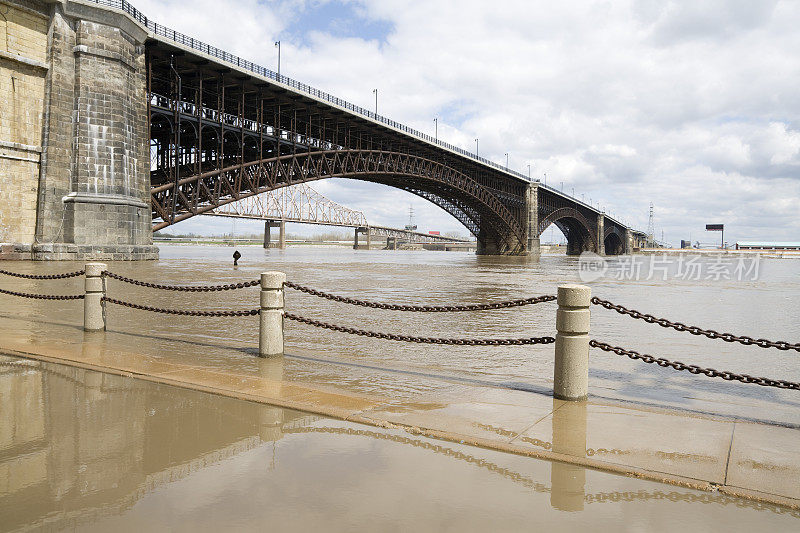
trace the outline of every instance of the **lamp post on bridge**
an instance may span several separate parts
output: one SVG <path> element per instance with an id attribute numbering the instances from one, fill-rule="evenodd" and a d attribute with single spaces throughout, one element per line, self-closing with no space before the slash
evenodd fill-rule
<path id="1" fill-rule="evenodd" d="M 372 90 L 375 95 L 375 114 L 377 117 L 378 111 L 378 89 L 376 88 Z"/>
<path id="2" fill-rule="evenodd" d="M 434 117 L 435 131 L 435 139 L 438 143 L 438 117 L 436 117 L 435 119 Z"/>
<path id="3" fill-rule="evenodd" d="M 281 46 L 281 41 L 275 41 L 275 48 L 276 46 L 278 50 L 277 63 L 277 72 L 279 79 L 280 77 L 280 69 L 281 55 L 281 51 L 280 44 Z"/>
<path id="4" fill-rule="evenodd" d="M 506 170 L 508 170 L 509 164 L 509 153 L 505 153 L 506 161 Z"/>
<path id="5" fill-rule="evenodd" d="M 531 180 L 531 165 L 529 164 L 527 165 L 528 169 L 528 176 L 530 182 Z"/>
<path id="6" fill-rule="evenodd" d="M 476 152 L 475 154 L 477 158 L 479 154 L 479 139 L 477 138 L 475 139 L 476 145 Z"/>

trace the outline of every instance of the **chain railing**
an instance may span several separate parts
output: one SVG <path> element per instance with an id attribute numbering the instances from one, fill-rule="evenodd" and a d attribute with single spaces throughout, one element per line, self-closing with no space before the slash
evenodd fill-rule
<path id="1" fill-rule="evenodd" d="M 259 314 L 260 309 L 227 311 L 202 311 L 161 308 L 142 305 L 119 300 L 104 296 L 101 301 L 134 309 L 166 314 L 188 316 L 213 317 L 233 317 L 254 316 Z"/>
<path id="2" fill-rule="evenodd" d="M 259 286 L 260 280 L 220 285 L 199 285 L 195 286 L 181 285 L 168 285 L 146 282 L 126 277 L 106 270 L 102 274 L 107 277 L 130 284 L 143 287 L 162 290 L 190 292 L 208 292 L 234 290 L 243 288 Z"/>
<path id="3" fill-rule="evenodd" d="M 52 300 L 76 300 L 84 298 L 84 294 L 72 295 L 57 295 L 37 294 L 20 292 L 2 289 L 0 289 L 0 293 L 31 299 Z"/>
<path id="4" fill-rule="evenodd" d="M 590 342 L 590 346 L 609 352 L 624 356 L 650 364 L 654 363 L 662 367 L 669 367 L 679 371 L 687 371 L 692 374 L 716 378 L 721 378 L 727 381 L 738 381 L 743 383 L 794 390 L 800 390 L 800 383 L 761 377 L 757 377 L 746 374 L 738 374 L 728 371 L 721 371 L 711 368 L 707 368 L 661 358 L 616 346 L 611 345 L 604 342 L 593 339 Z"/>
<path id="5" fill-rule="evenodd" d="M 553 301 L 557 298 L 553 295 L 547 295 L 482 304 L 451 305 L 445 306 L 425 306 L 387 303 L 356 299 L 332 294 L 287 281 L 284 286 L 310 295 L 342 303 L 358 306 L 387 310 L 414 312 L 456 312 L 490 310 L 517 307 Z"/>
<path id="6" fill-rule="evenodd" d="M 18 278 L 36 280 L 51 280 L 66 279 L 84 275 L 84 270 L 59 274 L 42 275 L 26 274 L 9 271 L 0 269 L 0 274 Z M 52 300 L 77 300 L 85 298 L 83 294 L 75 295 L 60 295 L 40 294 L 21 292 L 3 289 L 0 289 L 0 293 L 29 299 Z"/>
<path id="7" fill-rule="evenodd" d="M 500 339 L 496 338 L 476 339 L 449 338 L 422 337 L 397 334 L 376 332 L 354 328 L 336 325 L 284 312 L 284 318 L 317 327 L 355 335 L 388 340 L 411 342 L 415 343 L 472 346 L 528 345 L 537 344 L 550 344 L 555 342 L 554 337 L 504 338 Z"/>
<path id="8" fill-rule="evenodd" d="M 77 271 L 59 274 L 43 275 L 38 275 L 18 273 L 5 270 L 0 270 L 0 274 L 20 278 L 38 280 L 49 280 L 64 279 L 81 276 L 85 274 L 85 270 L 79 270 Z"/>
<path id="9" fill-rule="evenodd" d="M 794 350 L 800 352 L 800 343 L 790 343 L 786 341 L 772 341 L 761 338 L 757 339 L 747 336 L 739 336 L 729 333 L 722 333 L 709 329 L 704 329 L 679 322 L 671 321 L 665 318 L 661 318 L 616 304 L 593 296 L 591 300 L 592 304 L 599 305 L 605 308 L 636 319 L 640 319 L 652 324 L 656 324 L 662 327 L 669 328 L 699 336 L 705 336 L 711 339 L 718 339 L 728 342 L 737 342 L 744 345 L 754 345 L 763 348 L 775 348 L 781 350 Z"/>
<path id="10" fill-rule="evenodd" d="M 582 351 L 591 347 L 661 367 L 724 380 L 799 391 L 800 383 L 708 368 L 641 353 L 595 339 L 589 339 L 589 305 L 594 304 L 649 323 L 710 338 L 767 348 L 800 351 L 800 344 L 741 336 L 699 328 L 634 310 L 597 297 L 590 298 L 589 287 L 571 285 L 559 287 L 559 296 L 546 295 L 488 303 L 436 306 L 397 304 L 364 300 L 333 294 L 288 281 L 282 272 L 265 272 L 259 280 L 217 285 L 169 285 L 142 281 L 111 272 L 102 263 L 88 263 L 83 270 L 61 274 L 43 275 L 19 274 L 0 269 L 0 274 L 22 278 L 42 280 L 62 279 L 86 275 L 86 289 L 84 294 L 74 295 L 37 294 L 0 289 L 0 293 L 14 296 L 47 300 L 85 300 L 85 321 L 92 321 L 91 328 L 85 323 L 85 329 L 105 329 L 105 304 L 111 304 L 138 310 L 181 316 L 208 317 L 236 317 L 261 316 L 259 353 L 267 356 L 266 349 L 283 352 L 284 319 L 323 329 L 370 338 L 426 344 L 465 346 L 508 346 L 556 344 L 556 376 L 554 380 L 554 395 L 563 399 L 585 399 L 588 368 Z M 384 310 L 426 313 L 480 311 L 513 308 L 558 300 L 557 337 L 541 336 L 510 338 L 466 338 L 432 337 L 380 332 L 339 325 L 286 312 L 283 292 L 286 287 L 313 296 L 345 304 Z M 109 297 L 106 293 L 106 278 L 138 286 L 160 290 L 191 292 L 215 292 L 261 286 L 261 308 L 229 311 L 177 309 L 155 307 Z M 559 346 L 556 341 L 558 335 L 566 335 L 570 338 Z M 573 376 L 584 375 L 576 380 Z"/>

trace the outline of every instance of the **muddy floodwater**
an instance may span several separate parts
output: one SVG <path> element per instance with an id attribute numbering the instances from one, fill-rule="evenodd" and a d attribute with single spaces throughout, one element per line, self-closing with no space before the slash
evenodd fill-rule
<path id="1" fill-rule="evenodd" d="M 265 250 L 257 246 L 242 246 L 238 269 L 232 266 L 232 246 L 161 246 L 161 258 L 158 262 L 108 263 L 111 270 L 130 277 L 159 283 L 214 284 L 256 279 L 263 270 L 282 270 L 291 281 L 341 295 L 387 302 L 437 305 L 487 302 L 555 293 L 558 283 L 578 281 L 578 258 L 544 255 L 537 261 L 525 258 L 483 256 L 462 252 L 352 250 L 326 247 L 290 247 L 285 250 Z M 442 386 L 441 377 L 545 394 L 552 392 L 553 346 L 500 346 L 478 347 L 423 345 L 352 336 L 287 321 L 284 378 L 341 386 L 367 394 L 377 392 L 402 398 L 433 391 Z M 659 263 L 642 263 L 638 280 L 619 280 L 610 275 L 589 283 L 595 295 L 653 315 L 723 332 L 775 340 L 800 342 L 800 260 L 761 258 L 756 270 L 737 275 L 735 260 L 721 276 L 716 259 L 704 256 L 699 276 L 676 276 L 674 261 L 667 274 Z M 799 393 L 697 376 L 593 349 L 590 355 L 590 395 L 800 427 L 800 398 Z M 425 336 L 502 338 L 554 335 L 556 303 L 489 311 L 461 313 L 405 313 L 349 306 L 288 290 L 286 296 L 287 312 L 360 329 Z M 253 370 L 258 324 L 257 317 L 232 319 L 168 316 L 109 306 L 107 337 L 136 352 L 156 337 L 165 348 L 152 356 L 229 370 Z M 797 352 L 745 346 L 667 329 L 594 306 L 592 310 L 591 336 L 615 345 L 700 366 L 797 382 L 800 378 Z M 204 310 L 250 309 L 258 306 L 258 288 L 209 293 L 179 293 L 147 289 L 109 280 L 108 293 L 113 297 L 156 307 Z M 56 323 L 80 326 L 82 317 L 76 303 L 3 298 L 15 307 L 0 309 L 0 316 L 32 319 L 30 323 L 19 322 L 17 332 L 24 336 L 29 328 L 46 330 Z M 55 282 L 0 279 L 0 287 L 37 292 L 81 292 L 82 278 Z M 51 272 L 80 268 L 81 264 L 20 262 L 13 265 L 16 271 Z"/>
<path id="2" fill-rule="evenodd" d="M 54 364 L 0 357 L 0 530 L 5 531 L 418 531 L 517 531 L 533 529 L 560 531 L 624 530 L 629 531 L 751 531 L 766 524 L 775 531 L 797 530 L 800 512 L 714 493 L 701 492 L 412 435 L 403 431 L 357 425 L 310 414 Z"/>

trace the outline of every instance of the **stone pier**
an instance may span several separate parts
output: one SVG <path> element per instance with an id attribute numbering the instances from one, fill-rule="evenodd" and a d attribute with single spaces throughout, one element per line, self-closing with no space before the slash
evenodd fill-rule
<path id="1" fill-rule="evenodd" d="M 148 31 L 127 16 L 93 4 L 69 1 L 0 0 L 0 26 L 6 36 L 0 44 L 0 99 L 4 108 L 0 116 L 0 171 L 5 182 L 0 195 L 0 219 L 7 228 L 0 228 L 0 241 L 14 243 L 15 252 L 40 260 L 71 260 L 94 259 L 116 260 L 157 259 L 159 250 L 152 245 L 148 140 L 149 130 L 146 95 L 144 45 Z M 10 113 L 6 113 L 6 102 L 11 102 Z"/>

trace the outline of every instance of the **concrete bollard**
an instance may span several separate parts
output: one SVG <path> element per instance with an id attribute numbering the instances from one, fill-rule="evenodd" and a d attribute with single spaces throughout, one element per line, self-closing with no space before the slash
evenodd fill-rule
<path id="1" fill-rule="evenodd" d="M 85 266 L 85 284 L 84 307 L 84 330 L 89 331 L 105 330 L 106 324 L 102 298 L 105 296 L 105 288 L 103 280 L 102 273 L 108 267 L 103 263 L 87 263 Z"/>
<path id="2" fill-rule="evenodd" d="M 588 390 L 588 368 L 590 309 L 591 288 L 583 285 L 567 284 L 558 287 L 557 299 L 558 305 L 556 324 L 555 360 L 554 369 L 554 397 L 563 400 L 575 401 L 587 399 Z"/>
<path id="3" fill-rule="evenodd" d="M 259 356 L 264 357 L 274 355 L 282 355 L 284 351 L 284 334 L 283 330 L 284 312 L 284 284 L 286 280 L 286 273 L 273 271 L 261 273 L 260 313 Z"/>

